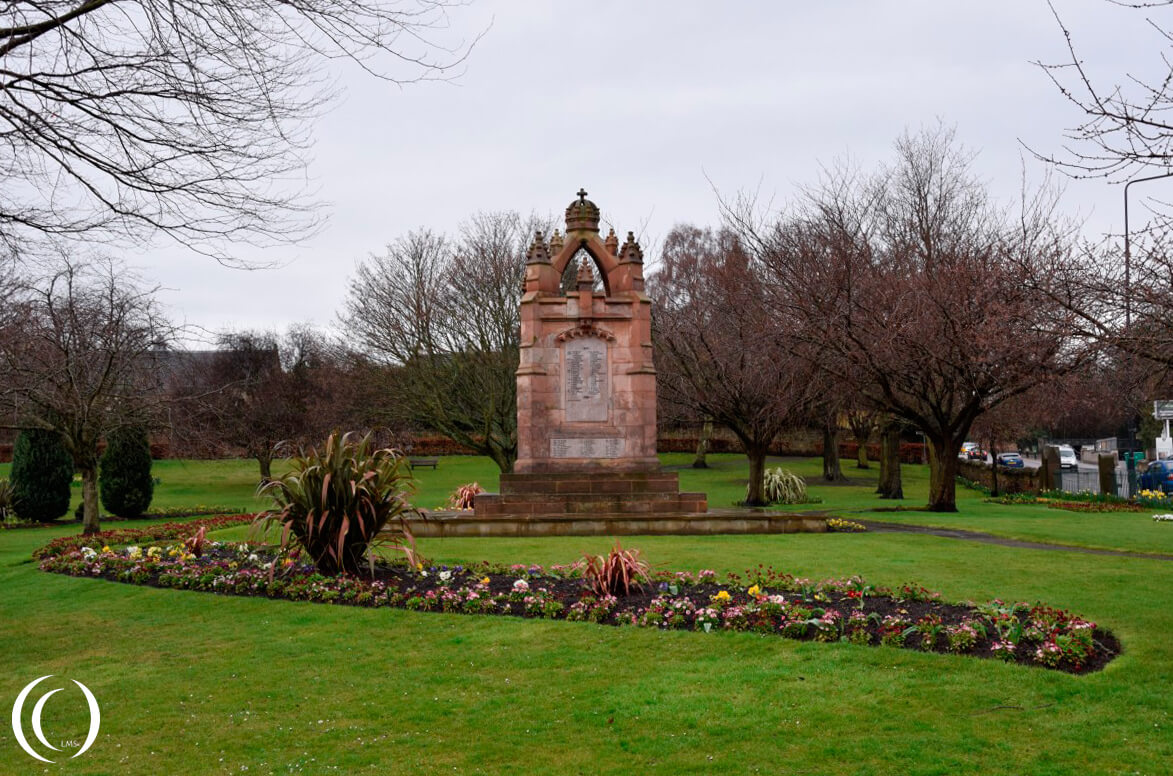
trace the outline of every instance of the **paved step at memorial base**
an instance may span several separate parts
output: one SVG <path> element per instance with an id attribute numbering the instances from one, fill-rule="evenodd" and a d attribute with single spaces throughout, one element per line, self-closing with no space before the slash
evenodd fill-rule
<path id="1" fill-rule="evenodd" d="M 595 472 L 591 473 L 550 473 L 502 474 L 500 478 L 501 492 L 480 494 L 475 499 L 475 517 L 485 520 L 534 515 L 592 515 L 613 514 L 656 515 L 704 513 L 708 507 L 705 493 L 681 493 L 676 472 Z"/>
<path id="2" fill-rule="evenodd" d="M 645 514 L 623 513 L 503 515 L 492 517 L 481 517 L 469 511 L 430 511 L 424 519 L 410 519 L 409 524 L 414 535 L 420 538 L 588 536 L 764 534 L 823 532 L 827 531 L 826 516 L 818 514 L 787 514 L 774 511 L 750 509 L 721 509 L 698 513 Z"/>

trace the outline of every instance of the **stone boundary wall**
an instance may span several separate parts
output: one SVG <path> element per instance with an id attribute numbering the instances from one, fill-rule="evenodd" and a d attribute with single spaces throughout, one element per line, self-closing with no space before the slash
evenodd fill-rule
<path id="1" fill-rule="evenodd" d="M 1035 493 L 1039 492 L 1038 474 L 1036 470 L 1026 469 L 1008 469 L 1003 467 L 998 470 L 998 485 L 1000 493 Z M 993 465 L 988 463 L 971 461 L 959 461 L 959 475 L 967 479 L 981 484 L 992 489 L 993 479 Z"/>

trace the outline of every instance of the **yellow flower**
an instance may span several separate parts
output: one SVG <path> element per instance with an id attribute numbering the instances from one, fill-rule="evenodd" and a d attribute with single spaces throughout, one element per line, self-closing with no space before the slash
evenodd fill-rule
<path id="1" fill-rule="evenodd" d="M 731 597 L 729 593 L 724 590 L 720 590 L 716 595 L 712 596 L 712 600 L 716 602 L 725 602 L 729 601 Z"/>
<path id="2" fill-rule="evenodd" d="M 417 571 L 421 571 L 423 570 L 423 566 L 422 562 L 417 562 L 416 567 Z"/>
<path id="3" fill-rule="evenodd" d="M 762 592 L 759 586 L 755 584 L 748 589 L 747 592 L 750 596 L 757 596 Z"/>
<path id="4" fill-rule="evenodd" d="M 484 585 L 488 585 L 490 582 L 490 578 L 487 576 L 480 580 L 480 583 Z"/>
<path id="5" fill-rule="evenodd" d="M 103 546 L 102 551 L 103 553 L 107 553 L 111 552 L 111 548 L 107 545 L 108 546 Z"/>

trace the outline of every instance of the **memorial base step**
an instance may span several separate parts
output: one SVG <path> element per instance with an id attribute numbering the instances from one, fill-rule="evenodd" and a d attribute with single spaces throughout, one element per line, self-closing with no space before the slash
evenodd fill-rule
<path id="1" fill-rule="evenodd" d="M 540 515 L 704 513 L 707 508 L 707 496 L 702 493 L 680 493 L 677 472 L 612 472 L 516 473 L 502 474 L 500 478 L 500 493 L 479 494 L 474 501 L 475 515 L 480 518 L 491 519 L 514 515 Z"/>
<path id="2" fill-rule="evenodd" d="M 811 533 L 827 531 L 826 516 L 818 514 L 792 514 L 750 509 L 723 509 L 709 512 L 647 515 L 607 513 L 587 515 L 552 514 L 518 515 L 484 518 L 469 511 L 455 512 L 431 512 L 423 519 L 413 519 L 408 521 L 414 536 L 422 538 L 585 536 L 694 535 Z"/>

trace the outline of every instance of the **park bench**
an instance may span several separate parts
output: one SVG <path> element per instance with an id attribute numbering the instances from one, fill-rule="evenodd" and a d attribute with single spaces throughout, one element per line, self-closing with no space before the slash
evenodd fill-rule
<path id="1" fill-rule="evenodd" d="M 438 458 L 418 458 L 410 457 L 408 461 L 410 468 L 431 467 L 434 471 L 437 467 L 438 463 Z"/>

